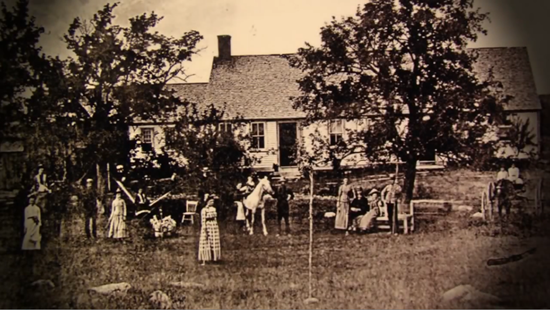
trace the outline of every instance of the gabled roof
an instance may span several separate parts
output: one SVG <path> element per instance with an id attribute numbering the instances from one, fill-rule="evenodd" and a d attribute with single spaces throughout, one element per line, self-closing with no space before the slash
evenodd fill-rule
<path id="1" fill-rule="evenodd" d="M 205 100 L 216 105 L 226 103 L 226 115 L 230 118 L 239 115 L 246 119 L 280 119 L 305 117 L 305 113 L 293 109 L 289 97 L 300 95 L 297 82 L 302 75 L 301 70 L 289 66 L 288 55 L 265 55 L 233 56 L 228 60 L 221 59 L 215 56 Z"/>
<path id="2" fill-rule="evenodd" d="M 175 83 L 173 84 L 167 84 L 166 88 L 175 90 L 175 95 L 180 97 L 180 99 L 190 101 L 188 102 L 197 104 L 200 109 L 206 106 L 205 96 L 208 83 Z M 169 123 L 175 121 L 176 116 L 172 115 L 167 117 L 164 119 L 158 118 L 154 120 L 149 120 L 145 121 L 137 117 L 133 119 L 135 124 L 139 123 L 148 124 L 152 123 L 165 122 Z M 178 114 L 183 111 L 183 107 L 179 107 L 176 112 Z"/>
<path id="3" fill-rule="evenodd" d="M 204 102 L 205 98 L 206 90 L 208 83 L 180 83 L 176 84 L 168 84 L 167 87 L 176 91 L 176 95 L 180 96 L 180 98 L 188 100 L 189 102 L 196 103 L 200 104 L 200 103 Z"/>
<path id="4" fill-rule="evenodd" d="M 474 69 L 480 74 L 480 77 L 484 77 L 492 65 L 496 80 L 502 82 L 506 93 L 514 97 L 507 105 L 505 109 L 509 111 L 534 110 L 540 110 L 541 106 L 537 92 L 527 49 L 526 47 L 510 47 L 506 48 L 479 48 L 475 49 L 478 53 L 479 57 Z"/>
<path id="5" fill-rule="evenodd" d="M 287 59 L 290 54 L 233 56 L 228 61 L 215 57 L 206 96 L 206 101 L 218 105 L 227 104 L 226 109 L 228 116 L 232 117 L 238 112 L 246 119 L 277 119 L 298 118 L 306 116 L 303 112 L 294 110 L 288 97 L 301 95 L 296 82 L 303 74 L 300 70 L 290 66 Z M 482 48 L 476 49 L 479 53 L 479 59 L 473 69 L 479 73 L 482 79 L 492 66 L 496 79 L 502 82 L 507 94 L 514 97 L 504 109 L 511 111 L 530 110 L 537 110 L 541 108 L 536 89 L 526 47 L 513 47 L 511 48 Z"/>
<path id="6" fill-rule="evenodd" d="M 182 98 L 198 104 L 203 109 L 209 104 L 213 104 L 220 108 L 226 103 L 224 119 L 230 119 L 239 116 L 251 120 L 274 119 L 293 119 L 305 117 L 305 112 L 294 110 L 289 97 L 301 95 L 296 81 L 304 75 L 300 70 L 290 66 L 288 59 L 292 54 L 274 54 L 270 55 L 251 55 L 233 56 L 229 59 L 222 59 L 214 57 L 209 83 L 193 83 L 169 84 Z M 514 97 L 504 109 L 510 111 L 541 110 L 541 105 L 536 89 L 526 47 L 505 47 L 503 48 L 475 48 L 479 55 L 478 62 L 474 65 L 474 69 L 482 78 L 486 77 L 491 66 L 496 79 L 503 83 L 505 93 Z"/>

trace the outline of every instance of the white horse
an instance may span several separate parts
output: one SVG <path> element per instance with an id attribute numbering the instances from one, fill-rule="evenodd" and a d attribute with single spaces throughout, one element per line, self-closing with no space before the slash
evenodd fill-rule
<path id="1" fill-rule="evenodd" d="M 258 184 L 255 188 L 250 195 L 249 195 L 244 199 L 243 203 L 246 209 L 246 226 L 251 236 L 253 234 L 255 217 L 256 209 L 261 209 L 261 217 L 263 228 L 263 234 L 266 235 L 268 234 L 265 222 L 265 200 L 271 197 L 267 195 L 263 196 L 266 192 L 273 196 L 274 192 L 268 179 L 265 177 L 260 180 Z M 250 211 L 252 217 L 250 225 L 248 219 Z"/>

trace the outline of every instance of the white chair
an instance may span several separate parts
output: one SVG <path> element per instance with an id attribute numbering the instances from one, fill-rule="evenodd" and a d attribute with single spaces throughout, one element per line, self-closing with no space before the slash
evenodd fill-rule
<path id="1" fill-rule="evenodd" d="M 197 212 L 198 201 L 187 201 L 186 204 L 186 212 L 183 213 L 181 222 L 182 224 L 187 220 L 188 220 L 192 223 L 190 224 L 194 224 L 194 216 L 199 214 Z"/>

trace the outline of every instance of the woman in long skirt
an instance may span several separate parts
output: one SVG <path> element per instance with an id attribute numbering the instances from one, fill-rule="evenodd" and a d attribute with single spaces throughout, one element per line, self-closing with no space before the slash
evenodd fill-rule
<path id="1" fill-rule="evenodd" d="M 344 177 L 343 182 L 339 189 L 337 204 L 337 209 L 335 221 L 335 229 L 347 230 L 348 226 L 350 206 L 350 202 L 354 197 L 354 193 L 351 187 L 348 183 L 348 179 Z"/>
<path id="2" fill-rule="evenodd" d="M 108 223 L 108 238 L 111 238 L 120 240 L 128 237 L 127 227 L 125 222 L 127 213 L 127 210 L 125 202 L 122 198 L 120 190 L 118 188 L 115 198 L 112 203 L 111 215 L 110 215 Z"/>
<path id="3" fill-rule="evenodd" d="M 214 197 L 209 197 L 204 208 L 201 211 L 201 227 L 199 243 L 199 247 L 198 260 L 203 262 L 202 265 L 205 265 L 206 261 L 217 261 L 221 259 L 221 250 L 219 233 L 219 229 L 217 221 L 217 214 L 214 205 Z"/>
<path id="4" fill-rule="evenodd" d="M 377 189 L 373 189 L 369 194 L 369 202 L 370 210 L 361 219 L 358 227 L 359 231 L 364 232 L 369 230 L 373 228 L 374 223 L 376 219 L 380 214 L 380 210 L 383 206 L 383 203 L 379 196 L 379 192 Z"/>
<path id="5" fill-rule="evenodd" d="M 29 199 L 29 205 L 25 208 L 24 213 L 24 236 L 22 244 L 22 250 L 41 250 L 41 239 L 40 228 L 42 224 L 41 219 L 41 211 L 39 207 L 35 204 L 35 197 L 31 196 Z"/>

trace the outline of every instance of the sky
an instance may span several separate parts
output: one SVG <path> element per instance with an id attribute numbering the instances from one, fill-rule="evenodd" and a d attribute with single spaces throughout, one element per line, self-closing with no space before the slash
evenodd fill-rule
<path id="1" fill-rule="evenodd" d="M 358 5 L 366 2 L 357 0 L 162 0 L 117 0 L 121 3 L 114 11 L 117 23 L 124 25 L 130 17 L 153 11 L 164 18 L 156 29 L 163 34 L 177 37 L 190 30 L 199 31 L 204 37 L 199 46 L 204 49 L 186 67 L 187 74 L 193 75 L 186 82 L 208 82 L 213 57 L 217 55 L 217 35 L 232 35 L 232 55 L 294 53 L 307 42 L 317 46 L 320 42 L 319 29 L 334 16 L 338 17 L 354 15 Z M 537 88 L 538 94 L 550 94 L 550 36 L 547 32 L 550 28 L 550 0 L 475 0 L 475 5 L 490 14 L 491 22 L 485 25 L 489 35 L 480 37 L 471 47 L 500 47 L 527 46 Z M 46 54 L 65 56 L 69 55 L 65 45 L 61 42 L 61 38 L 74 18 L 78 16 L 84 19 L 88 19 L 106 4 L 115 1 L 101 0 L 30 0 L 30 13 L 36 17 L 37 23 L 47 29 L 40 42 Z M 8 5 L 16 0 L 7 0 Z"/>

